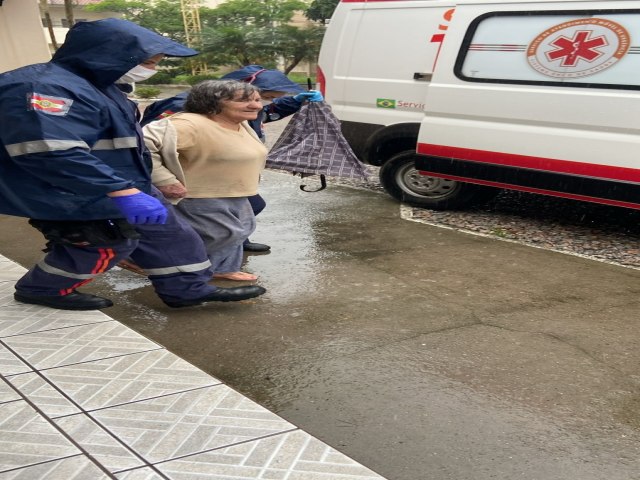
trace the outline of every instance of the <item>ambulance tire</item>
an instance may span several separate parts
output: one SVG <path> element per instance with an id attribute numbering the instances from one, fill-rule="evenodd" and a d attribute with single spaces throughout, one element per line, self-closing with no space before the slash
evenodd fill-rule
<path id="1" fill-rule="evenodd" d="M 414 150 L 402 152 L 392 157 L 382 165 L 379 173 L 380 181 L 385 191 L 395 199 L 413 206 L 438 210 L 463 209 L 475 205 L 485 203 L 497 195 L 500 190 L 496 188 L 482 186 L 436 177 L 427 176 L 419 174 L 414 165 L 416 155 Z"/>

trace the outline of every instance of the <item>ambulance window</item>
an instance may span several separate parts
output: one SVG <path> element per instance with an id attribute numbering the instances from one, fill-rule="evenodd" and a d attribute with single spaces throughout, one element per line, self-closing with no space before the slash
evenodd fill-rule
<path id="1" fill-rule="evenodd" d="M 599 10 L 593 11 L 517 12 L 496 12 L 481 16 L 473 22 L 466 35 L 455 66 L 455 74 L 461 79 L 473 82 L 555 85 L 559 86 L 627 89 L 640 89 L 640 43 L 631 32 L 640 32 L 640 10 Z"/>

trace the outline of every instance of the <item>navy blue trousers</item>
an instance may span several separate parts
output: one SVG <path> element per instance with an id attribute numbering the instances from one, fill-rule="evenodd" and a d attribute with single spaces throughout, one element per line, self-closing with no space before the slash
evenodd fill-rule
<path id="1" fill-rule="evenodd" d="M 100 245 L 80 246 L 56 243 L 49 245 L 51 249 L 44 258 L 17 282 L 16 291 L 38 295 L 65 295 L 86 284 L 100 274 L 109 270 L 123 259 L 130 258 L 148 273 L 148 277 L 159 297 L 168 300 L 192 299 L 204 297 L 217 289 L 208 283 L 212 276 L 212 271 L 203 241 L 188 223 L 177 216 L 172 207 L 155 188 L 151 194 L 163 202 L 169 211 L 167 222 L 162 225 L 136 225 L 136 231 L 142 235 L 140 239 L 123 239 Z"/>

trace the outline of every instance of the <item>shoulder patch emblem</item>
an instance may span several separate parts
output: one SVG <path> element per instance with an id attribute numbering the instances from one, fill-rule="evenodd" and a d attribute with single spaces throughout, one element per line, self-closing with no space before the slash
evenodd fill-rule
<path id="1" fill-rule="evenodd" d="M 68 112 L 74 100 L 66 98 L 44 95 L 33 92 L 28 95 L 28 108 L 31 110 L 36 110 L 48 114 L 58 116 L 65 116 Z"/>
<path id="2" fill-rule="evenodd" d="M 170 110 L 167 110 L 158 115 L 157 119 L 161 119 L 166 118 L 176 113 Z"/>

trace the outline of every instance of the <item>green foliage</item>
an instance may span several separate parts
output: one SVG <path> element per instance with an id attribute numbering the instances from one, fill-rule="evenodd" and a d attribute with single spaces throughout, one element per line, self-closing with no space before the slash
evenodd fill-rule
<path id="1" fill-rule="evenodd" d="M 151 98 L 155 98 L 161 93 L 161 89 L 157 87 L 149 86 L 137 86 L 134 93 L 137 97 L 146 99 Z"/>
<path id="2" fill-rule="evenodd" d="M 96 4 L 85 6 L 85 10 L 91 12 L 116 12 L 121 13 L 129 20 L 135 21 L 139 15 L 149 8 L 147 2 L 139 0 L 103 0 Z"/>
<path id="3" fill-rule="evenodd" d="M 237 67 L 255 63 L 267 66 L 276 64 L 278 49 L 278 32 L 274 29 L 267 29 L 250 25 L 241 28 L 230 26 L 225 26 L 214 28 L 208 28 L 203 31 L 203 39 L 205 43 L 201 46 L 202 59 L 210 65 L 231 65 Z"/>
<path id="4" fill-rule="evenodd" d="M 285 69 L 285 73 L 289 73 L 297 64 L 304 60 L 315 61 L 317 58 L 325 31 L 325 28 L 320 26 L 313 26 L 302 29 L 289 25 L 282 25 L 280 28 L 280 37 L 278 42 L 279 52 L 285 59 L 286 64 Z"/>
<path id="5" fill-rule="evenodd" d="M 180 0 L 156 0 L 152 2 L 147 0 L 102 0 L 100 3 L 85 6 L 86 11 L 101 12 L 114 12 L 121 13 L 125 19 L 129 20 L 158 33 L 165 35 L 174 40 L 182 43 L 186 42 L 185 32 L 181 10 L 181 4 Z M 207 8 L 201 7 L 201 12 L 211 10 Z"/>
<path id="6" fill-rule="evenodd" d="M 306 28 L 302 29 L 289 24 L 296 11 L 306 11 L 307 5 L 303 0 L 228 0 L 214 9 L 199 7 L 199 14 L 202 27 L 202 32 L 197 49 L 200 53 L 194 60 L 206 63 L 211 67 L 227 65 L 238 68 L 250 64 L 260 64 L 273 69 L 282 56 L 285 60 L 285 74 L 303 60 L 315 61 L 318 53 L 323 32 L 321 27 Z M 103 0 L 96 4 L 84 7 L 89 11 L 110 11 L 120 13 L 127 19 L 184 44 L 186 40 L 180 5 L 180 0 Z M 161 65 L 172 65 L 174 69 L 168 73 L 173 76 L 190 71 L 191 59 L 165 59 Z M 162 76 L 148 83 L 165 83 L 167 78 Z"/>
<path id="7" fill-rule="evenodd" d="M 240 67 L 250 64 L 259 64 L 271 69 L 277 64 L 280 57 L 284 57 L 286 63 L 285 72 L 289 71 L 302 60 L 314 60 L 317 56 L 324 31 L 323 27 L 301 28 L 289 24 L 295 12 L 306 9 L 306 4 L 299 0 L 265 0 L 258 2 L 254 0 L 230 0 L 200 16 L 203 26 L 202 41 L 202 60 L 211 65 L 229 65 Z"/>
<path id="8" fill-rule="evenodd" d="M 171 83 L 177 85 L 187 85 L 189 78 L 193 75 L 185 74 L 179 74 L 181 75 L 176 75 L 173 79 Z"/>
<path id="9" fill-rule="evenodd" d="M 311 78 L 312 85 L 316 83 L 316 78 L 315 74 L 308 75 L 301 73 L 291 72 L 286 76 L 292 81 L 301 85 L 306 89 L 307 85 L 307 78 Z"/>
<path id="10" fill-rule="evenodd" d="M 193 75 L 186 78 L 186 82 L 190 85 L 194 85 L 202 81 L 207 80 L 215 80 L 219 79 L 219 75 L 211 74 L 201 74 L 197 75 Z"/>
<path id="11" fill-rule="evenodd" d="M 340 0 L 313 0 L 305 13 L 305 16 L 312 21 L 316 21 L 324 23 L 325 20 L 330 19 L 332 15 Z"/>
<path id="12" fill-rule="evenodd" d="M 170 84 L 174 76 L 173 74 L 167 71 L 158 71 L 155 75 L 144 81 L 144 84 L 147 85 Z"/>
<path id="13" fill-rule="evenodd" d="M 250 25 L 257 27 L 269 27 L 273 26 L 274 22 L 289 22 L 296 11 L 304 10 L 308 7 L 302 0 L 264 0 L 260 1 L 252 0 L 230 0 L 221 4 L 216 9 L 209 9 L 205 12 L 200 11 L 200 18 L 203 26 L 215 27 L 226 26 L 232 26 L 240 28 Z"/>

